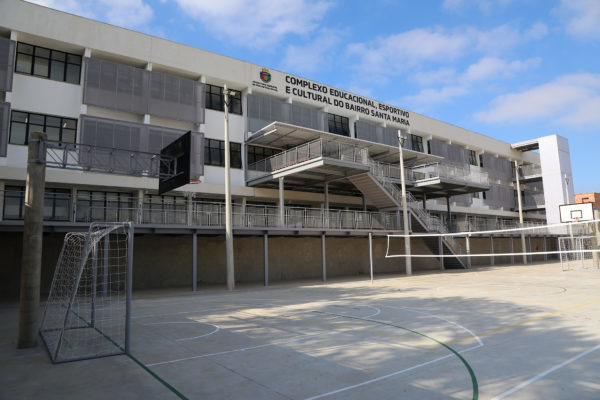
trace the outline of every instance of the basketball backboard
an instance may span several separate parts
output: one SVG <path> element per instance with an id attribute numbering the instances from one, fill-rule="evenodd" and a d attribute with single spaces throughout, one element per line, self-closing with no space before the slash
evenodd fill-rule
<path id="1" fill-rule="evenodd" d="M 592 203 L 582 203 L 578 204 L 567 204 L 559 206 L 561 223 L 585 221 L 589 221 L 594 219 L 593 212 L 593 207 Z"/>
<path id="2" fill-rule="evenodd" d="M 203 174 L 203 158 L 204 150 L 202 133 L 188 131 L 188 132 L 172 142 L 161 150 L 160 174 L 159 179 L 159 195 L 184 185 L 191 183 L 198 183 L 200 178 Z"/>

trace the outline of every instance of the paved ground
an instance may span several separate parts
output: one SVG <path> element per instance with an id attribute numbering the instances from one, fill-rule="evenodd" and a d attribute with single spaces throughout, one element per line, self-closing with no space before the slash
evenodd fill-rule
<path id="1" fill-rule="evenodd" d="M 561 271 L 560 263 L 478 268 L 467 271 L 420 274 L 412 276 L 378 276 L 372 286 L 369 280 L 355 278 L 326 283 L 300 282 L 275 285 L 270 287 L 243 286 L 231 294 L 220 288 L 203 289 L 199 292 L 171 291 L 134 293 L 133 355 L 145 368 L 126 356 L 52 365 L 43 346 L 30 350 L 15 350 L 17 304 L 3 304 L 0 313 L 0 398 L 87 399 L 165 399 L 181 397 L 199 399 L 504 399 L 600 399 L 600 270 Z"/>

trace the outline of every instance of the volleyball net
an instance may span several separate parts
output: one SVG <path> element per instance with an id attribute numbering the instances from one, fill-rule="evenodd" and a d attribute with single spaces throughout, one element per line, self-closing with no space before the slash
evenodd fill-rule
<path id="1" fill-rule="evenodd" d="M 599 268 L 600 252 L 600 219 L 586 221 L 496 229 L 471 230 L 451 233 L 429 232 L 413 232 L 409 234 L 387 234 L 386 258 L 431 258 L 439 260 L 441 266 L 452 266 L 468 268 L 472 265 L 487 265 L 556 260 L 562 262 L 563 270 L 577 268 Z M 406 252 L 406 240 L 408 236 L 410 244 L 410 252 Z"/>

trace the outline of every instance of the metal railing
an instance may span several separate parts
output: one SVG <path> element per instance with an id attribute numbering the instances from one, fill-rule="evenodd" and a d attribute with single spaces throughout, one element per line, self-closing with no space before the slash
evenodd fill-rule
<path id="1" fill-rule="evenodd" d="M 248 176 L 252 178 L 256 178 L 287 167 L 299 164 L 306 161 L 320 157 L 341 160 L 367 165 L 369 160 L 368 155 L 368 149 L 366 148 L 340 142 L 326 141 L 322 139 L 317 139 L 312 141 L 282 152 L 251 164 L 248 167 Z"/>
<path id="2" fill-rule="evenodd" d="M 522 198 L 523 208 L 536 208 L 544 206 L 545 202 L 545 198 L 543 193 L 539 193 L 537 194 L 527 194 Z"/>
<path id="3" fill-rule="evenodd" d="M 482 172 L 445 164 L 434 163 L 410 167 L 405 167 L 405 178 L 407 182 L 414 183 L 437 178 L 445 178 L 480 184 L 489 184 L 489 180 L 488 173 Z M 371 169 L 371 173 L 378 176 L 400 180 L 400 167 L 395 164 L 384 163 L 370 160 L 369 164 Z"/>

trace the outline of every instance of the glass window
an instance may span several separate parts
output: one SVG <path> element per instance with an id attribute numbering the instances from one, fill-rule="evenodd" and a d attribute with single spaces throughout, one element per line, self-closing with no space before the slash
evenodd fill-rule
<path id="1" fill-rule="evenodd" d="M 249 145 L 247 151 L 248 165 L 250 165 L 257 162 L 272 156 L 280 152 L 280 151 L 275 149 Z"/>
<path id="2" fill-rule="evenodd" d="M 483 155 L 481 153 L 479 156 L 479 165 L 480 167 L 484 167 L 483 159 Z"/>
<path id="3" fill-rule="evenodd" d="M 4 212 L 3 218 L 9 220 L 19 219 L 23 219 L 24 207 L 24 198 L 25 196 L 24 187 L 18 186 L 5 186 L 4 203 Z"/>
<path id="4" fill-rule="evenodd" d="M 424 151 L 422 137 L 415 135 L 411 134 L 411 142 L 412 146 L 411 149 L 415 151 L 422 152 Z"/>
<path id="5" fill-rule="evenodd" d="M 205 153 L 204 151 L 205 158 L 204 165 L 223 166 L 225 165 L 224 153 L 225 155 L 224 146 L 224 141 L 212 139 L 205 139 Z M 230 164 L 231 168 L 242 168 L 241 153 L 241 143 L 230 142 Z"/>
<path id="6" fill-rule="evenodd" d="M 206 84 L 205 91 L 205 99 L 206 103 L 205 107 L 208 109 L 211 109 L 219 111 L 224 111 L 224 102 L 223 87 L 218 86 L 209 84 Z M 230 107 L 229 105 L 229 112 L 235 114 L 242 115 L 242 107 L 241 92 L 229 89 L 230 93 L 229 98 Z"/>
<path id="7" fill-rule="evenodd" d="M 46 132 L 49 140 L 58 141 L 62 143 L 75 143 L 76 137 L 76 132 L 77 120 L 73 119 L 65 118 L 54 116 L 16 111 L 12 111 L 11 118 L 10 143 L 24 145 L 28 144 L 28 137 L 30 133 L 38 131 Z"/>
<path id="8" fill-rule="evenodd" d="M 469 150 L 469 161 L 470 165 L 478 166 L 477 156 L 474 150 Z"/>
<path id="9" fill-rule="evenodd" d="M 328 132 L 336 134 L 346 136 L 350 136 L 349 127 L 349 118 L 329 113 L 328 116 Z"/>
<path id="10" fill-rule="evenodd" d="M 58 81 L 80 84 L 80 76 L 82 59 L 81 55 L 71 54 L 38 46 L 35 46 L 23 43 L 17 43 L 17 61 L 15 65 L 15 71 L 21 73 L 43 77 Z"/>

